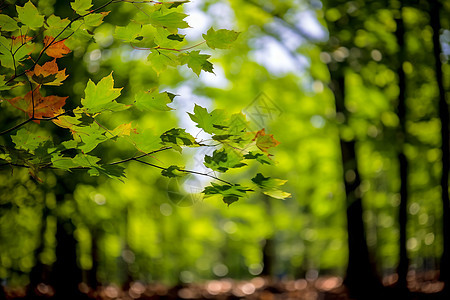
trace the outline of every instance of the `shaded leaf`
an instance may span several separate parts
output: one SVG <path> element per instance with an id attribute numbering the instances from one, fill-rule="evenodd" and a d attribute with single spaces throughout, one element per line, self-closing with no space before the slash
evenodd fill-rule
<path id="1" fill-rule="evenodd" d="M 274 179 L 276 178 L 265 177 L 260 173 L 258 173 L 253 179 L 252 177 L 252 181 L 256 184 L 262 189 L 263 189 L 263 193 L 272 197 L 279 199 L 284 199 L 290 197 L 290 193 L 284 192 L 280 190 L 279 189 L 280 186 L 285 184 L 288 180 Z"/>
<path id="2" fill-rule="evenodd" d="M 185 129 L 179 128 L 173 128 L 163 133 L 160 137 L 162 142 L 167 144 L 171 144 L 175 150 L 181 152 L 181 147 L 179 146 L 199 146 L 196 142 L 194 137 L 185 131 Z"/>
<path id="3" fill-rule="evenodd" d="M 181 171 L 183 168 L 175 165 L 171 165 L 171 166 L 161 171 L 161 174 L 164 176 L 171 178 L 176 177 L 180 177 L 186 175 L 186 173 Z"/>
<path id="4" fill-rule="evenodd" d="M 27 113 L 30 118 L 33 117 L 33 103 L 34 105 L 34 117 L 37 118 L 44 118 L 42 117 L 50 118 L 58 114 L 61 110 L 61 109 L 65 104 L 67 97 L 52 96 L 42 97 L 39 90 L 39 86 L 33 90 L 29 92 L 23 97 L 16 97 L 12 99 L 7 100 L 9 103 L 18 109 L 23 111 Z M 39 120 L 35 120 L 36 124 L 41 122 Z"/>
<path id="5" fill-rule="evenodd" d="M 24 128 L 22 128 L 17 131 L 15 135 L 11 135 L 11 138 L 13 142 L 16 146 L 16 148 L 26 150 L 31 152 L 32 153 L 42 144 L 50 140 L 52 138 L 49 136 L 44 136 L 33 133 Z"/>
<path id="6" fill-rule="evenodd" d="M 223 149 L 214 151 L 212 156 L 205 155 L 204 162 L 205 166 L 213 170 L 222 172 L 226 172 L 230 168 L 237 168 L 242 167 L 247 165 L 241 162 L 243 158 L 240 154 L 233 150 L 226 150 L 224 147 Z"/>
<path id="7" fill-rule="evenodd" d="M 18 29 L 20 29 L 19 28 L 16 21 L 9 16 L 8 15 L 0 14 L 0 27 L 2 31 L 14 31 Z"/>
<path id="8" fill-rule="evenodd" d="M 33 70 L 34 71 L 27 72 L 27 75 L 35 82 L 42 85 L 49 85 L 60 86 L 64 80 L 69 76 L 64 74 L 66 69 L 59 70 L 55 59 L 52 61 L 47 62 L 41 66 L 37 64 Z"/>

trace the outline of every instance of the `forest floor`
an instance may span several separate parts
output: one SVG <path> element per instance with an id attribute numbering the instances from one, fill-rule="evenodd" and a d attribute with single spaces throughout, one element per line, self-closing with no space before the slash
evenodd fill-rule
<path id="1" fill-rule="evenodd" d="M 83 283 L 78 286 L 83 295 L 72 299 L 125 300 L 141 299 L 146 300 L 173 299 L 193 299 L 197 300 L 204 299 L 229 300 L 234 299 L 263 300 L 287 300 L 291 299 L 306 300 L 352 300 L 340 277 L 328 276 L 310 280 L 302 279 L 286 281 L 274 281 L 259 277 L 246 281 L 241 281 L 230 279 L 225 279 L 208 281 L 201 284 L 190 284 L 170 287 L 157 283 L 146 285 L 140 282 L 132 282 L 127 290 L 114 285 L 103 286 L 93 290 Z M 367 297 L 363 296 L 357 299 L 379 299 L 386 300 L 390 299 L 401 300 L 450 300 L 441 293 L 444 285 L 433 277 L 421 276 L 408 281 L 409 294 L 400 296 L 392 286 L 396 280 L 395 275 L 383 278 L 383 283 L 386 287 L 382 297 L 374 297 L 368 290 Z M 34 298 L 26 295 L 25 289 L 5 289 L 6 299 L 50 299 L 55 298 L 53 289 L 49 286 L 42 283 L 35 288 Z"/>

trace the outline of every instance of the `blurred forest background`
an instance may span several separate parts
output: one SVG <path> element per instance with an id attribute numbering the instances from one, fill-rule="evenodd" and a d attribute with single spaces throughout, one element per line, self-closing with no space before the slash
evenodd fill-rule
<path id="1" fill-rule="evenodd" d="M 70 71 L 69 84 L 74 89 L 63 91 L 73 99 L 81 99 L 88 78 L 98 81 L 113 70 L 117 85 L 124 86 L 122 99 L 127 99 L 128 93 L 158 85 L 178 95 L 172 106 L 177 109 L 171 114 L 134 115 L 127 111 L 123 119 L 132 118 L 158 130 L 185 125 L 195 102 L 207 107 L 244 112 L 257 130 L 265 127 L 280 143 L 275 152 L 276 167 L 270 170 L 271 176 L 287 179 L 286 190 L 293 195 L 289 200 L 276 200 L 260 194 L 230 206 L 202 198 L 199 192 L 208 182 L 192 175 L 179 179 L 163 178 L 159 171 L 141 164 L 130 163 L 124 182 L 89 176 L 83 172 L 59 172 L 48 170 L 42 173 L 43 184 L 33 181 L 26 170 L 0 165 L 0 278 L 4 297 L 86 295 L 111 298 L 170 297 L 167 287 L 179 286 L 175 298 L 195 299 L 223 294 L 246 297 L 270 282 L 282 282 L 285 293 L 280 299 L 302 299 L 312 281 L 325 291 L 345 284 L 355 297 L 370 299 L 366 291 L 381 290 L 382 286 L 395 286 L 396 293 L 419 292 L 437 292 L 450 285 L 450 211 L 448 194 L 449 140 L 448 98 L 450 85 L 450 2 L 434 0 L 381 0 L 377 1 L 307 0 L 266 1 L 262 0 L 195 0 L 184 5 L 191 29 L 187 38 L 193 46 L 210 26 L 241 31 L 239 38 L 231 50 L 204 51 L 211 55 L 216 75 L 203 73 L 198 77 L 185 68 L 171 68 L 157 76 L 146 59 L 148 51 L 134 49 L 113 39 L 115 25 L 126 24 L 135 12 L 135 6 L 122 4 L 111 6 L 111 13 L 94 32 L 95 41 L 81 45 L 60 62 Z M 40 0 L 35 2 L 41 13 L 71 17 L 72 11 L 67 1 Z M 1 104 L 1 129 L 8 128 L 18 115 L 4 100 Z M 199 155 L 184 161 L 187 167 L 203 171 Z M 158 159 L 169 164 L 180 161 L 180 156 L 162 152 Z M 185 290 L 181 287 L 204 283 L 205 291 Z M 54 134 L 67 134 L 50 123 L 46 128 Z M 237 181 L 247 176 L 245 172 L 234 172 L 232 178 Z M 110 150 L 100 155 L 110 160 L 118 156 Z M 3 1 L 3 14 L 11 9 L 9 1 Z M 192 126 L 186 129 L 195 137 L 200 130 Z M 318 293 L 309 291 L 309 299 L 317 299 Z M 107 120 L 112 126 L 123 120 Z M 106 1 L 93 1 L 96 7 Z"/>

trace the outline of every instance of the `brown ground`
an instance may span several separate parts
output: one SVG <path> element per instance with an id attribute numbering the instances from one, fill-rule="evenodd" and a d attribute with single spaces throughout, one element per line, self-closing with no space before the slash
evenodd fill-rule
<path id="1" fill-rule="evenodd" d="M 209 299 L 226 300 L 237 299 L 260 300 L 287 300 L 291 299 L 306 300 L 350 300 L 347 290 L 342 284 L 342 277 L 329 276 L 311 280 L 302 279 L 287 281 L 273 281 L 258 277 L 245 281 L 240 281 L 229 279 L 214 280 L 205 282 L 201 284 L 193 284 L 171 287 L 160 284 L 145 285 L 139 282 L 132 283 L 129 289 L 124 290 L 114 285 L 103 286 L 94 291 L 84 284 L 80 284 L 79 289 L 85 295 L 84 299 L 113 300 L 126 300 L 143 299 L 148 300 L 171 299 Z M 434 274 L 423 275 L 411 277 L 408 282 L 410 292 L 409 296 L 392 296 L 396 291 L 389 287 L 397 281 L 395 275 L 383 278 L 383 282 L 387 287 L 384 295 L 391 295 L 380 300 L 394 299 L 399 300 L 449 300 L 442 295 L 443 283 L 436 280 Z M 35 290 L 38 299 L 52 299 L 54 293 L 51 287 L 42 283 Z M 6 289 L 6 299 L 27 299 L 25 289 Z"/>

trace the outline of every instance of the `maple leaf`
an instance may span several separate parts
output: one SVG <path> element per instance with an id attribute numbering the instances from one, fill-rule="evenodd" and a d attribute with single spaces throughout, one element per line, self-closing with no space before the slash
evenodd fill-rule
<path id="1" fill-rule="evenodd" d="M 29 36 L 23 35 L 19 35 L 21 36 L 11 36 L 12 44 L 13 46 L 26 44 L 28 42 L 34 38 Z"/>
<path id="2" fill-rule="evenodd" d="M 44 118 L 42 117 L 50 118 L 56 115 L 61 109 L 65 104 L 65 102 L 68 97 L 51 96 L 43 97 L 40 93 L 39 86 L 33 90 L 29 92 L 23 97 L 17 97 L 7 100 L 10 104 L 16 108 L 25 112 L 31 119 L 33 116 L 33 110 L 34 112 L 34 118 Z M 39 124 L 40 122 L 38 119 L 33 121 Z"/>
<path id="3" fill-rule="evenodd" d="M 46 54 L 51 57 L 57 58 L 61 58 L 65 55 L 71 52 L 71 50 L 64 44 L 64 40 L 59 41 L 54 43 L 49 46 L 48 45 L 52 42 L 54 38 L 50 36 L 45 36 L 44 41 L 44 47 L 48 47 L 45 51 Z"/>
<path id="4" fill-rule="evenodd" d="M 33 71 L 27 72 L 27 75 L 35 82 L 42 85 L 47 85 L 60 86 L 64 80 L 69 76 L 64 73 L 66 69 L 58 70 L 58 66 L 55 59 L 52 61 L 47 62 L 41 66 L 37 64 L 36 65 Z"/>
<path id="5" fill-rule="evenodd" d="M 265 129 L 263 128 L 257 132 L 253 140 L 251 141 L 256 141 L 256 146 L 262 151 L 267 153 L 268 151 L 267 150 L 280 144 L 273 136 L 272 134 L 267 134 L 265 133 Z"/>

